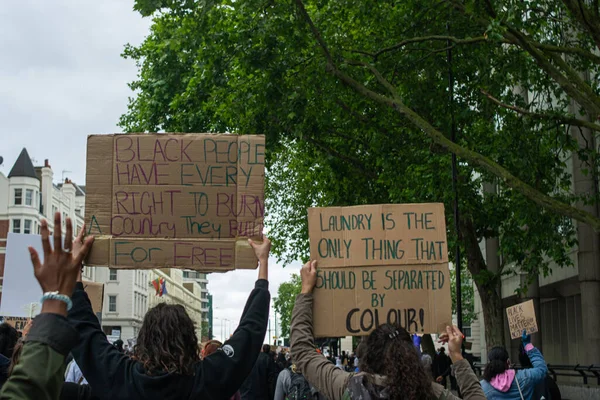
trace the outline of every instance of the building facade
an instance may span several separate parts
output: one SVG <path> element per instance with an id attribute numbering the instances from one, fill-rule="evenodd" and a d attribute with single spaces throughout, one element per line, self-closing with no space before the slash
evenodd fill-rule
<path id="1" fill-rule="evenodd" d="M 184 271 L 177 269 L 154 269 L 150 271 L 150 282 L 157 279 L 162 279 L 165 281 L 166 293 L 161 296 L 157 295 L 154 286 L 150 284 L 149 292 L 151 292 L 149 306 L 152 307 L 162 302 L 173 304 L 178 304 L 184 307 L 192 320 L 195 324 L 196 330 L 196 334 L 199 340 L 208 335 L 208 306 L 206 303 L 206 311 L 203 311 L 204 302 L 208 303 L 208 299 L 202 299 L 202 294 L 208 295 L 206 289 L 203 291 L 200 283 L 191 279 L 184 279 L 184 273 L 189 271 Z"/>
<path id="2" fill-rule="evenodd" d="M 63 228 L 67 217 L 71 217 L 76 233 L 83 225 L 85 198 L 85 187 L 78 185 L 67 178 L 63 183 L 54 184 L 54 173 L 47 159 L 43 166 L 34 167 L 27 150 L 23 149 L 7 176 L 0 172 L 0 294 L 3 277 L 6 247 L 6 239 L 9 232 L 28 234 L 39 234 L 42 219 L 47 219 L 50 231 L 54 231 L 54 212 L 61 212 Z M 90 268 L 84 268 L 83 279 L 94 281 L 94 271 Z"/>

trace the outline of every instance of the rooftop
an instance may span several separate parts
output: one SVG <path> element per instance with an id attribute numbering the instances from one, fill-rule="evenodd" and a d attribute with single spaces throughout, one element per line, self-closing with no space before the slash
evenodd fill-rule
<path id="1" fill-rule="evenodd" d="M 26 149 L 24 147 L 8 175 L 8 178 L 17 177 L 28 177 L 32 178 L 39 179 L 37 175 L 34 167 L 30 157 Z"/>

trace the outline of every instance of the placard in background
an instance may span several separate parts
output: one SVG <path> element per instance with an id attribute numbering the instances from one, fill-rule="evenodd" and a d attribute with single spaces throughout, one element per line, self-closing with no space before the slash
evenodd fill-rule
<path id="1" fill-rule="evenodd" d="M 511 335 L 511 339 L 516 339 L 521 337 L 524 329 L 528 335 L 530 334 L 538 332 L 537 320 L 536 317 L 533 299 L 510 307 L 509 306 L 506 310 L 509 328 Z"/>

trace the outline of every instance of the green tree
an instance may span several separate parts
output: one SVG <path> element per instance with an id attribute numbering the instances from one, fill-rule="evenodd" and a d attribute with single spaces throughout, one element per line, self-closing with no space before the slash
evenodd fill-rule
<path id="1" fill-rule="evenodd" d="M 472 278 L 467 269 L 461 269 L 461 294 L 463 318 L 464 325 L 469 325 L 478 318 L 474 309 L 474 291 Z M 452 269 L 450 272 L 452 307 L 452 313 L 456 315 L 457 307 L 456 284 L 456 269 Z"/>
<path id="2" fill-rule="evenodd" d="M 587 192 L 573 192 L 567 162 L 570 156 L 597 182 L 598 165 L 593 133 L 600 130 L 597 121 L 599 59 L 593 52 L 597 45 L 594 10 L 572 11 L 571 1 L 494 2 L 450 1 L 365 2 L 361 0 L 317 2 L 207 1 L 137 0 L 135 9 L 154 18 L 148 38 L 138 47 L 128 46 L 123 54 L 139 64 L 139 78 L 130 85 L 136 93 L 120 123 L 127 131 L 234 131 L 238 133 L 265 133 L 267 140 L 267 204 L 275 249 L 287 262 L 308 257 L 306 207 L 382 203 L 438 201 L 451 210 L 453 194 L 450 183 L 450 150 L 459 156 L 460 237 L 448 230 L 449 247 L 459 242 L 481 298 L 488 345 L 503 343 L 503 312 L 499 289 L 503 274 L 550 272 L 550 263 L 570 265 L 569 251 L 576 241 L 572 217 L 598 229 L 600 219 L 588 211 L 598 202 L 597 183 Z M 501 264 L 488 266 L 478 244 L 485 238 L 499 238 Z M 451 69 L 455 90 L 452 103 L 449 99 L 448 76 Z M 456 144 L 449 140 L 452 123 L 458 128 Z M 452 214 L 447 213 L 447 227 L 454 225 Z M 578 78 L 576 71 L 586 71 L 586 79 Z M 448 63 L 446 52 L 452 49 L 452 64 Z M 572 98 L 580 107 L 568 108 Z"/>
<path id="3" fill-rule="evenodd" d="M 275 310 L 280 316 L 280 321 L 281 337 L 289 337 L 292 312 L 293 310 L 296 297 L 301 292 L 301 277 L 297 274 L 292 274 L 289 281 L 281 283 L 277 291 L 277 296 L 273 300 L 273 306 Z"/>

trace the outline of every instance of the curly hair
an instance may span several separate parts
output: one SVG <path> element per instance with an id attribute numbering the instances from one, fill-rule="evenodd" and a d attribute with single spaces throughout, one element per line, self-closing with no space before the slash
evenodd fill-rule
<path id="1" fill-rule="evenodd" d="M 186 375 L 194 375 L 194 364 L 200 360 L 197 349 L 198 341 L 193 322 L 185 310 L 183 306 L 160 303 L 148 311 L 145 316 L 134 349 L 133 358 L 142 363 L 148 376 L 160 372 L 176 373 Z"/>
<path id="2" fill-rule="evenodd" d="M 508 368 L 508 362 L 509 356 L 507 351 L 504 347 L 498 346 L 491 349 L 488 354 L 488 363 L 485 368 L 482 375 L 483 379 L 489 382 L 496 376 L 505 372 Z"/>
<path id="3" fill-rule="evenodd" d="M 385 376 L 389 400 L 435 399 L 431 381 L 419 359 L 418 353 L 408 332 L 398 325 L 386 324 L 380 326 L 367 337 L 365 347 L 361 350 L 362 356 L 359 360 L 359 366 L 360 370 L 370 374 L 375 374 Z M 397 333 L 394 337 L 389 337 Z"/>

